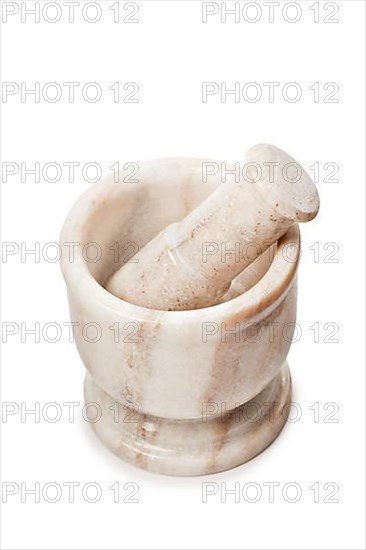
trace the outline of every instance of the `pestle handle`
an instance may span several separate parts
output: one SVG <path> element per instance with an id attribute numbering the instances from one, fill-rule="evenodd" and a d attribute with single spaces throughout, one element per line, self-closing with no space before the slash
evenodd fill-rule
<path id="1" fill-rule="evenodd" d="M 160 310 L 184 310 L 201 308 L 217 304 L 229 289 L 232 280 L 273 244 L 295 223 L 309 221 L 315 217 L 319 208 L 318 192 L 312 180 L 301 166 L 290 156 L 272 145 L 260 144 L 251 148 L 246 155 L 246 179 L 238 182 L 233 175 L 182 220 L 167 227 L 139 251 L 134 257 L 139 262 L 126 264 L 114 273 L 107 283 L 107 290 L 123 300 L 142 306 Z"/>

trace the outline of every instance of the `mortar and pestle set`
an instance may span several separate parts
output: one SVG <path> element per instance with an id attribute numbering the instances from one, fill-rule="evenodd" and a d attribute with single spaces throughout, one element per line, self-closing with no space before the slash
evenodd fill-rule
<path id="1" fill-rule="evenodd" d="M 206 160 L 179 158 L 149 161 L 139 164 L 138 182 L 116 183 L 112 174 L 87 190 L 78 200 L 67 217 L 61 235 L 61 265 L 67 288 L 71 318 L 74 323 L 77 348 L 86 367 L 85 401 L 97 404 L 100 414 L 92 425 L 99 439 L 118 456 L 147 470 L 170 475 L 201 475 L 226 470 L 248 461 L 266 448 L 277 436 L 285 424 L 291 400 L 291 378 L 286 360 L 296 319 L 297 269 L 300 253 L 300 236 L 298 223 L 311 221 L 319 210 L 319 198 L 314 184 L 303 168 L 284 152 L 271 145 L 257 145 L 248 151 L 245 157 L 247 178 L 239 178 L 228 168 L 224 184 L 219 170 L 202 182 L 202 167 Z M 82 251 L 92 242 L 101 251 L 97 259 L 87 257 Z M 85 338 L 84 326 L 97 327 L 97 338 Z M 125 251 L 132 247 L 136 254 L 116 254 L 116 250 Z M 67 243 L 76 243 L 72 258 Z"/>

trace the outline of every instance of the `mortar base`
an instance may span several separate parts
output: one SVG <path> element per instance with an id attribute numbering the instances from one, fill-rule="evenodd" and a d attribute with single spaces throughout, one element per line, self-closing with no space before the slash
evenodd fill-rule
<path id="1" fill-rule="evenodd" d="M 255 398 L 229 412 L 225 412 L 224 404 L 204 403 L 202 418 L 189 420 L 172 420 L 139 413 L 136 406 L 127 407 L 118 403 L 101 389 L 87 373 L 85 381 L 85 399 L 87 403 L 94 402 L 100 406 L 101 418 L 91 424 L 97 436 L 114 454 L 138 467 L 161 474 L 183 476 L 205 475 L 227 470 L 237 466 L 251 459 L 268 447 L 281 431 L 287 419 L 291 397 L 291 377 L 286 361 L 278 374 Z"/>

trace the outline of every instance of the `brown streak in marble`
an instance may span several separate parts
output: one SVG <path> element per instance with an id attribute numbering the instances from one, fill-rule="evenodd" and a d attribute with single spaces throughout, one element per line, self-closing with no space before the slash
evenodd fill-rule
<path id="1" fill-rule="evenodd" d="M 158 435 L 159 431 L 159 419 L 156 417 L 152 418 L 152 417 L 146 414 L 139 414 L 139 420 L 135 435 L 141 447 L 145 444 L 153 445 Z M 149 451 L 143 452 L 141 451 L 136 451 L 136 463 L 140 468 L 148 469 Z M 145 423 L 150 423 L 154 426 L 154 430 L 146 430 Z"/>
<path id="2" fill-rule="evenodd" d="M 159 331 L 162 323 L 158 321 L 153 324 L 140 322 L 138 322 L 139 328 L 136 334 L 130 336 L 138 341 L 125 342 L 126 345 L 130 344 L 131 348 L 126 361 L 129 368 L 134 375 L 132 379 L 137 381 L 143 379 L 145 384 L 148 377 L 147 373 L 151 374 L 151 357 L 154 345 L 157 340 Z M 138 406 L 140 410 L 143 404 L 143 400 L 144 388 L 137 385 L 133 387 L 133 393 L 134 401 Z M 142 370 L 145 370 L 145 376 L 141 376 Z"/>
<path id="3" fill-rule="evenodd" d="M 207 463 L 207 471 L 211 472 L 215 472 L 217 469 L 217 462 L 221 451 L 224 447 L 226 443 L 229 439 L 229 434 L 233 421 L 235 422 L 235 417 L 233 412 L 229 412 L 222 415 L 220 413 L 220 417 L 215 417 L 210 421 L 213 422 L 214 434 L 213 439 L 215 443 L 212 449 L 211 455 Z"/>
<path id="4" fill-rule="evenodd" d="M 262 415 L 259 421 L 254 422 L 244 439 L 244 445 L 243 452 L 246 453 L 248 448 L 252 449 L 252 458 L 262 452 L 273 443 L 280 433 L 287 419 L 289 413 L 288 409 L 286 417 L 283 413 L 284 407 L 290 403 L 292 394 L 292 389 L 291 378 L 289 374 L 289 381 L 281 379 L 281 380 L 275 393 L 271 399 L 271 403 L 274 404 L 274 408 L 269 407 L 266 414 Z M 266 425 L 271 434 L 270 439 L 266 446 L 262 448 L 258 451 L 258 433 L 260 433 Z M 284 390 L 288 384 L 287 392 L 282 403 L 278 400 L 284 396 Z M 280 425 L 278 425 L 278 420 L 280 417 Z M 270 384 L 274 382 L 271 380 Z"/>
<path id="5" fill-rule="evenodd" d="M 215 395 L 217 390 L 221 390 L 223 386 L 227 384 L 228 376 L 234 386 L 237 378 L 237 372 L 240 361 L 240 357 L 239 346 L 245 344 L 245 339 L 242 335 L 242 332 L 245 327 L 241 327 L 241 321 L 247 317 L 239 314 L 227 317 L 223 322 L 225 327 L 225 331 L 233 330 L 236 324 L 239 324 L 239 342 L 236 342 L 236 334 L 231 334 L 225 335 L 225 341 L 218 344 L 214 356 L 209 384 L 203 399 L 203 403 L 211 402 L 215 402 Z M 287 293 L 278 306 L 265 318 L 254 325 L 257 327 L 265 326 L 272 318 L 277 318 L 281 313 L 286 304 Z M 228 353 L 228 346 L 238 346 L 238 353 L 235 354 L 235 361 L 227 361 Z M 262 362 L 266 364 L 266 359 L 273 355 L 273 348 L 267 345 L 266 354 Z M 221 324 L 220 330 L 223 329 Z M 233 321 L 235 318 L 235 324 Z"/>

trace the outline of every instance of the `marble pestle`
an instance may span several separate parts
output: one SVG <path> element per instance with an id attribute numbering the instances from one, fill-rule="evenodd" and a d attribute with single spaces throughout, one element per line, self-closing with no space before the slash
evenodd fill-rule
<path id="1" fill-rule="evenodd" d="M 294 223 L 311 221 L 319 210 L 319 199 L 317 189 L 306 171 L 290 156 L 272 145 L 258 144 L 247 151 L 244 166 L 239 178 L 234 174 L 228 174 L 225 182 L 220 186 L 182 220 L 167 227 L 136 253 L 133 262 L 125 264 L 112 275 L 106 285 L 107 290 L 116 296 L 133 304 L 158 310 L 191 310 L 211 306 L 221 302 L 230 291 L 231 284 L 240 273 L 240 279 L 245 280 L 247 267 L 256 262 Z"/>

